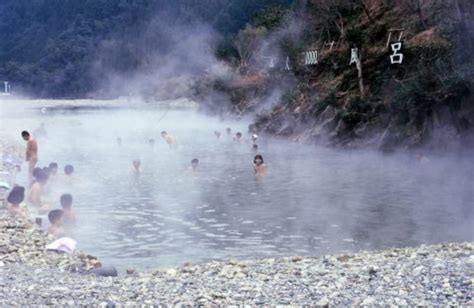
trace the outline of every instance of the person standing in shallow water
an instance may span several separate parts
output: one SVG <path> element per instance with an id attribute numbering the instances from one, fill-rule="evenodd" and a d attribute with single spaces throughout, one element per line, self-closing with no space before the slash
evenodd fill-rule
<path id="1" fill-rule="evenodd" d="M 262 155 L 259 154 L 255 156 L 254 161 L 254 171 L 256 176 L 265 176 L 267 173 L 267 168 L 264 162 Z"/>
<path id="2" fill-rule="evenodd" d="M 33 171 L 38 161 L 38 146 L 37 142 L 33 137 L 28 131 L 23 131 L 21 134 L 23 139 L 27 142 L 26 155 L 26 160 L 29 164 L 28 173 L 29 171 L 29 178 L 30 182 L 32 181 L 33 177 Z"/>

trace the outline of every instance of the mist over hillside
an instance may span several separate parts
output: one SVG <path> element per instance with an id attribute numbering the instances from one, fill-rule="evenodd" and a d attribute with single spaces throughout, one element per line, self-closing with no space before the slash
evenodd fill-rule
<path id="1" fill-rule="evenodd" d="M 169 71 L 183 73 L 199 71 L 208 66 L 207 58 L 213 57 L 211 47 L 224 37 L 231 36 L 246 24 L 255 13 L 271 5 L 289 5 L 291 0 L 119 0 L 115 1 L 101 0 L 2 0 L 0 4 L 0 79 L 10 81 L 13 90 L 36 97 L 67 97 L 74 98 L 95 95 L 116 95 L 125 94 L 116 89 L 114 94 L 109 91 L 99 91 L 106 87 L 123 85 L 116 80 L 157 71 L 172 61 L 173 67 L 165 67 Z M 203 53 L 203 61 L 190 61 L 188 56 L 190 50 Z M 189 52 L 186 54 L 178 52 L 185 49 Z M 182 65 L 175 66 L 177 58 Z M 202 45 L 196 46 L 196 42 Z"/>

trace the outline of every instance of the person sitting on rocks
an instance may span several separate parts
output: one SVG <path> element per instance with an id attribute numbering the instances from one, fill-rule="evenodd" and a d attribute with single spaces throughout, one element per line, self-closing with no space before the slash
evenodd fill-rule
<path id="1" fill-rule="evenodd" d="M 254 170 L 256 175 L 259 176 L 265 176 L 267 172 L 267 168 L 264 162 L 262 155 L 256 155 L 254 159 Z"/>
<path id="2" fill-rule="evenodd" d="M 62 194 L 60 198 L 60 202 L 63 213 L 63 217 L 65 222 L 70 223 L 74 223 L 76 219 L 76 216 L 74 211 L 72 208 L 73 198 L 71 194 Z"/>
<path id="3" fill-rule="evenodd" d="M 38 213 L 45 213 L 49 210 L 49 206 L 41 200 L 41 198 L 44 192 L 46 184 L 47 184 L 48 176 L 47 172 L 40 168 L 34 168 L 33 173 L 34 181 L 30 188 L 28 200 L 38 211 Z"/>
<path id="4" fill-rule="evenodd" d="M 14 186 L 12 190 L 10 192 L 7 198 L 7 202 L 9 203 L 8 210 L 9 214 L 13 216 L 24 218 L 28 218 L 28 214 L 26 206 L 21 203 L 24 201 L 25 193 L 25 188 L 21 186 Z"/>
<path id="5" fill-rule="evenodd" d="M 63 219 L 64 213 L 62 210 L 56 209 L 57 210 L 53 210 L 48 213 L 48 219 L 50 223 L 50 225 L 48 228 L 48 232 L 55 236 L 57 238 L 63 237 L 65 233 L 63 227 Z"/>
<path id="6" fill-rule="evenodd" d="M 86 268 L 88 270 L 95 268 L 100 268 L 102 266 L 101 262 L 98 261 L 97 257 L 89 255 L 87 255 L 87 259 Z"/>

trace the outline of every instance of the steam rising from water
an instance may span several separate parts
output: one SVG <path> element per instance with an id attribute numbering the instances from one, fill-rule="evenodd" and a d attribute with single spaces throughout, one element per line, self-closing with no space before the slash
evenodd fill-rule
<path id="1" fill-rule="evenodd" d="M 241 130 L 247 140 L 246 122 L 237 123 L 223 122 L 189 110 L 145 109 L 127 109 L 123 110 L 61 112 L 2 114 L 2 128 L 18 137 L 21 130 L 34 128 L 45 122 L 49 137 L 40 141 L 40 166 L 56 161 L 62 167 L 69 162 L 77 169 L 74 183 L 54 182 L 48 199 L 59 208 L 59 194 L 72 192 L 79 222 L 71 231 L 79 243 L 79 248 L 119 267 L 137 266 L 142 267 L 176 264 L 213 258 L 289 255 L 310 255 L 445 241 L 473 240 L 474 164 L 471 157 L 427 155 L 430 161 L 423 164 L 410 155 L 384 155 L 374 152 L 345 152 L 267 139 L 261 135 L 259 139 L 259 148 L 269 168 L 269 175 L 261 180 L 253 176 L 251 142 L 236 144 L 225 133 L 225 127 L 232 127 L 234 133 Z M 179 148 L 171 149 L 158 135 L 163 129 L 177 137 Z M 197 177 L 186 172 L 192 158 L 199 158 L 201 165 Z M 137 158 L 142 160 L 142 173 L 138 175 L 132 173 L 132 161 Z M 217 129 L 223 133 L 221 140 L 217 140 L 213 133 Z M 156 141 L 154 149 L 148 142 L 151 137 Z M 117 144 L 117 137 L 122 138 L 122 147 Z"/>

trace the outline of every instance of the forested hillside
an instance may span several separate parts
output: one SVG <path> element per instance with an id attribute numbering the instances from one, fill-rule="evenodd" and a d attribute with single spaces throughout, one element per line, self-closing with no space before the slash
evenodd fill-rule
<path id="1" fill-rule="evenodd" d="M 425 146 L 450 149 L 473 143 L 474 113 L 474 2 L 466 0 L 357 0 L 309 0 L 300 1 L 279 20 L 271 31 L 257 23 L 247 25 L 236 38 L 237 56 L 229 55 L 226 61 L 234 64 L 236 73 L 231 80 L 226 79 L 208 80 L 213 90 L 228 95 L 234 114 L 256 114 L 252 129 L 296 140 L 348 147 L 377 147 L 389 150 L 396 148 Z M 403 59 L 397 63 L 391 63 L 392 44 L 398 42 Z M 258 20 L 274 19 L 271 11 Z M 206 94 L 206 81 L 198 91 Z M 274 65 L 270 65 L 269 58 L 273 58 Z"/>
<path id="2" fill-rule="evenodd" d="M 132 76 L 144 69 L 152 70 L 156 60 L 165 57 L 174 51 L 174 47 L 187 35 L 196 36 L 192 31 L 213 31 L 211 41 L 218 45 L 218 39 L 230 36 L 244 26 L 254 14 L 270 5 L 280 4 L 288 5 L 291 0 L 107 0 L 1 0 L 0 5 L 0 80 L 9 80 L 13 90 L 35 96 L 52 97 L 83 97 L 95 92 L 114 76 Z"/>

